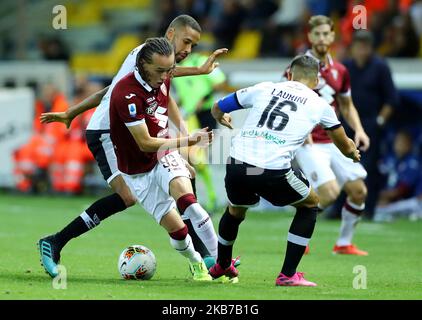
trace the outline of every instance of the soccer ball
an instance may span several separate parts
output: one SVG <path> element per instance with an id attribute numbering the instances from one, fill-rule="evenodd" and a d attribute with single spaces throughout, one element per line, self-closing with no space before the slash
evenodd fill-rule
<path id="1" fill-rule="evenodd" d="M 145 280 L 151 279 L 154 274 L 156 270 L 156 260 L 155 256 L 152 251 L 148 248 L 144 246 L 140 245 L 132 245 L 123 250 L 123 251 L 120 255 L 118 261 L 118 269 L 121 275 L 124 279 L 128 279 Z"/>

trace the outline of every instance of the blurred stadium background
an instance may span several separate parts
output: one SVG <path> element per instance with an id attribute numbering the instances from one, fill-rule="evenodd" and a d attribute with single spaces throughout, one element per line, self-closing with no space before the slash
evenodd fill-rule
<path id="1" fill-rule="evenodd" d="M 402 0 L 351 0 L 347 1 L 317 0 L 172 0 L 165 1 L 141 0 L 69 0 L 61 2 L 59 8 L 57 1 L 43 0 L 24 0 L 10 1 L 2 0 L 0 8 L 0 177 L 0 188 L 6 192 L 44 194 L 59 193 L 72 194 L 108 192 L 95 164 L 88 155 L 82 156 L 83 171 L 73 171 L 73 176 L 81 176 L 83 180 L 68 188 L 54 187 L 55 162 L 45 158 L 39 164 L 30 184 L 20 181 L 22 173 L 16 166 L 16 151 L 41 129 L 37 119 L 40 110 L 51 110 L 55 94 L 61 93 L 65 104 L 71 105 L 110 83 L 127 54 L 148 37 L 162 35 L 171 20 L 179 14 L 186 13 L 196 18 L 203 28 L 200 44 L 195 50 L 207 54 L 219 47 L 229 47 L 229 53 L 220 59 L 220 66 L 226 75 L 228 84 L 235 89 L 263 81 L 279 81 L 291 57 L 307 49 L 307 20 L 311 15 L 322 14 L 332 17 L 335 23 L 336 41 L 330 53 L 340 61 L 348 56 L 352 32 L 353 8 L 357 5 L 364 5 L 367 11 L 368 27 L 375 35 L 375 51 L 387 60 L 400 96 L 400 104 L 385 128 L 382 141 L 382 158 L 390 153 L 395 133 L 402 128 L 409 129 L 414 136 L 413 153 L 422 159 L 422 1 Z M 88 114 L 74 123 L 72 131 L 65 131 L 63 125 L 57 124 L 63 141 L 78 141 L 74 148 L 84 149 L 83 130 L 89 118 Z M 222 181 L 224 166 L 212 165 L 214 183 L 217 190 L 219 205 L 224 205 L 225 199 Z M 52 22 L 65 8 L 65 29 L 55 29 Z M 71 153 L 70 144 L 65 144 L 64 153 Z M 200 194 L 206 192 L 205 187 L 199 183 Z M 44 148 L 61 149 L 56 144 Z M 41 100 L 45 105 L 36 105 Z"/>

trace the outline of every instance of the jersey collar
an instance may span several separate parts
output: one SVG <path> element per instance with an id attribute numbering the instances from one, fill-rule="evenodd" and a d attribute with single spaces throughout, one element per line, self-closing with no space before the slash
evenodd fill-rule
<path id="1" fill-rule="evenodd" d="M 151 92 L 153 90 L 151 86 L 143 79 L 140 73 L 136 70 L 134 71 L 134 75 L 137 81 L 149 92 Z"/>
<path id="2" fill-rule="evenodd" d="M 310 56 L 316 59 L 319 63 L 321 67 L 325 67 L 326 66 L 324 62 L 320 61 L 318 58 L 313 55 L 312 50 L 308 49 L 305 54 L 305 55 Z M 333 66 L 333 60 L 330 54 L 328 52 L 327 56 L 328 64 L 330 67 Z"/>

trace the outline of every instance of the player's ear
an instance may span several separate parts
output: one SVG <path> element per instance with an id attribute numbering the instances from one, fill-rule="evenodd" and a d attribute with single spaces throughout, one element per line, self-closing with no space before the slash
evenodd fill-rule
<path id="1" fill-rule="evenodd" d="M 311 32 L 310 30 L 307 34 L 308 42 L 311 43 L 312 43 L 311 38 Z"/>
<path id="2" fill-rule="evenodd" d="M 290 81 L 292 80 L 292 73 L 290 69 L 287 73 L 287 80 Z"/>
<path id="3" fill-rule="evenodd" d="M 175 34 L 175 30 L 174 28 L 170 28 L 166 31 L 166 35 L 165 35 L 168 40 L 171 41 L 173 40 Z"/>
<path id="4" fill-rule="evenodd" d="M 317 77 L 315 77 L 314 82 L 314 84 L 313 89 L 317 87 L 319 82 L 319 78 Z"/>

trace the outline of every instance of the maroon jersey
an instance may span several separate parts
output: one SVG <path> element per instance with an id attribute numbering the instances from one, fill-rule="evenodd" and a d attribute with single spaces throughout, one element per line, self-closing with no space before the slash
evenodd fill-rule
<path id="1" fill-rule="evenodd" d="M 135 174 L 144 173 L 152 170 L 157 162 L 157 152 L 142 152 L 136 142 L 129 130 L 128 127 L 145 123 L 151 137 L 169 138 L 168 125 L 168 110 L 170 79 L 168 79 L 157 89 L 153 89 L 145 82 L 136 70 L 123 78 L 116 84 L 111 94 L 110 109 L 110 124 L 111 136 L 116 152 L 118 163 L 118 169 L 122 172 L 128 174 Z"/>
<path id="2" fill-rule="evenodd" d="M 334 108 L 337 115 L 339 115 L 338 105 L 336 99 L 338 95 L 350 95 L 350 77 L 348 71 L 344 65 L 332 59 L 330 55 L 328 55 L 328 65 L 323 65 L 320 61 L 320 68 L 318 76 L 319 78 L 319 82 L 315 91 Z M 313 143 L 331 143 L 331 140 L 324 129 L 319 125 L 314 128 L 312 132 Z M 306 54 L 317 59 L 309 49 Z"/>

